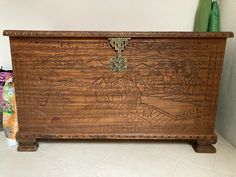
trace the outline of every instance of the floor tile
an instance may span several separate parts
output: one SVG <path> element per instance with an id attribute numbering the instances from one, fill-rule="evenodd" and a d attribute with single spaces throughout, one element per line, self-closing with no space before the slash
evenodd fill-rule
<path id="1" fill-rule="evenodd" d="M 217 152 L 215 161 L 214 170 L 216 172 L 220 172 L 229 175 L 236 175 L 236 148 L 234 148 L 231 144 L 227 143 L 228 144 L 219 144 L 218 152 Z"/>
<path id="2" fill-rule="evenodd" d="M 55 159 L 61 160 L 72 166 L 76 166 L 80 169 L 85 169 L 83 170 L 89 171 L 93 169 L 98 165 L 112 153 L 117 149 L 119 145 L 116 142 L 115 144 L 111 143 L 88 142 L 87 142 L 66 142 L 62 143 L 41 143 L 41 145 L 39 149 L 39 151 Z"/>
<path id="3" fill-rule="evenodd" d="M 236 177 L 236 148 L 226 141 L 222 136 L 218 135 L 218 141 L 216 145 L 217 150 L 217 154 L 203 154 L 195 153 L 190 144 L 174 142 L 134 141 L 90 141 L 68 142 L 40 142 L 40 146 L 37 152 L 17 152 L 16 147 L 7 147 L 3 132 L 0 132 L 0 177 L 116 177 L 120 176 L 143 177 L 216 177 Z"/>
<path id="4" fill-rule="evenodd" d="M 54 171 L 58 169 L 61 165 L 60 166 L 60 161 L 56 161 L 47 157 L 47 156 L 41 153 L 24 152 L 20 153 L 19 153 L 12 149 L 12 150 L 5 154 L 1 156 L 1 163 L 0 167 L 1 177 L 28 177 L 37 176 L 42 177 L 44 176 L 51 171 Z"/>
<path id="5" fill-rule="evenodd" d="M 154 151 L 147 151 L 147 148 L 142 149 L 144 150 L 139 149 L 139 145 L 135 144 L 137 145 L 132 147 L 131 146 L 125 150 L 117 152 L 115 152 L 99 166 L 96 170 L 96 174 L 101 177 L 118 177 L 122 176 L 143 177 L 171 177 L 171 175 L 174 171 L 176 165 L 176 161 L 175 159 L 168 156 L 165 151 L 163 152 L 158 152 L 158 148 Z"/>
<path id="6" fill-rule="evenodd" d="M 172 177 L 209 177 L 209 172 L 210 174 L 211 170 L 206 169 L 191 162 L 185 161 L 178 161 L 175 171 L 176 172 L 174 172 Z"/>

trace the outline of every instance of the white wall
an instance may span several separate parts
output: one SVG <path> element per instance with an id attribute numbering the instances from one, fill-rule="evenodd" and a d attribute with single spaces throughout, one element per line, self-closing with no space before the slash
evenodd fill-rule
<path id="1" fill-rule="evenodd" d="M 221 91 L 220 96 L 218 102 L 217 125 L 217 131 L 222 135 L 234 145 L 236 146 L 236 37 L 234 39 L 229 39 L 227 44 L 226 53 L 222 78 L 221 87 Z M 220 0 L 221 22 L 221 29 L 224 31 L 233 31 L 236 36 L 236 20 L 235 16 L 236 6 L 236 0 Z"/>
<path id="2" fill-rule="evenodd" d="M 121 30 L 142 31 L 192 31 L 198 0 L 0 0 L 0 34 L 5 29 L 24 29 L 65 30 L 112 30 L 117 31 Z M 8 39 L 9 38 L 0 36 L 0 65 L 4 65 L 4 69 L 11 69 L 10 55 Z"/>
<path id="3" fill-rule="evenodd" d="M 121 30 L 142 31 L 192 31 L 194 22 L 195 14 L 197 8 L 198 0 L 65 0 L 0 0 L 0 34 L 5 29 L 30 29 L 53 30 L 112 30 L 117 31 Z M 230 141 L 236 145 L 236 95 L 236 39 L 230 39 L 227 46 L 222 82 L 221 92 L 218 105 L 217 124 L 218 131 Z M 221 21 L 223 31 L 233 30 L 236 35 L 236 17 L 235 19 L 236 4 L 236 0 L 220 0 L 221 12 Z M 11 69 L 10 51 L 8 38 L 0 35 L 0 64 L 6 69 Z"/>

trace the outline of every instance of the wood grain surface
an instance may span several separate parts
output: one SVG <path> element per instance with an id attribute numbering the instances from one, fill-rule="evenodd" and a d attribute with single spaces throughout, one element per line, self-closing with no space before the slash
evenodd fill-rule
<path id="1" fill-rule="evenodd" d="M 5 31 L 4 34 L 10 36 L 12 59 L 15 79 L 19 127 L 17 138 L 19 144 L 18 151 L 37 151 L 37 139 L 160 139 L 193 140 L 195 152 L 216 152 L 212 145 L 217 141 L 214 132 L 217 99 L 227 36 L 232 38 L 233 34 L 228 32 L 214 33 L 164 32 L 94 32 L 30 31 Z M 119 37 L 130 37 L 129 43 L 122 52 L 122 56 L 126 59 L 127 68 L 121 72 L 114 72 L 109 65 L 112 57 L 116 56 L 116 52 L 109 42 L 108 38 L 117 38 Z"/>

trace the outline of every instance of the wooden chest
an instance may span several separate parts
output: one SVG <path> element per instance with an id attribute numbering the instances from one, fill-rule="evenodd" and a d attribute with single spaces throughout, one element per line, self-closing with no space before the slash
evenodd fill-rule
<path id="1" fill-rule="evenodd" d="M 37 139 L 134 139 L 177 140 L 192 140 L 196 152 L 215 152 L 215 148 L 211 145 L 217 142 L 214 132 L 216 106 L 226 41 L 226 37 L 234 37 L 231 32 L 211 33 L 173 32 L 105 32 L 39 31 L 15 31 L 7 30 L 3 34 L 10 37 L 11 52 L 15 79 L 18 114 L 19 130 L 17 137 L 19 151 L 36 151 L 38 146 Z"/>

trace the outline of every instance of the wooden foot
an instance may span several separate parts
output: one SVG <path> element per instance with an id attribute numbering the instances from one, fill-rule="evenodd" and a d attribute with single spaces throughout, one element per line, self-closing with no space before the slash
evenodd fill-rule
<path id="1" fill-rule="evenodd" d="M 19 143 L 17 150 L 17 151 L 26 152 L 32 152 L 37 151 L 37 150 L 39 146 L 39 145 L 36 141 L 35 139 L 22 139 L 18 140 L 18 145 Z"/>
<path id="2" fill-rule="evenodd" d="M 195 151 L 195 152 L 200 153 L 216 153 L 216 151 L 215 147 L 211 144 L 194 144 L 193 147 Z"/>
<path id="3" fill-rule="evenodd" d="M 215 139 L 209 140 L 197 140 L 193 145 L 193 150 L 194 148 L 195 152 L 200 153 L 216 153 L 216 149 L 215 148 L 212 144 L 215 144 L 216 142 L 216 137 Z"/>

